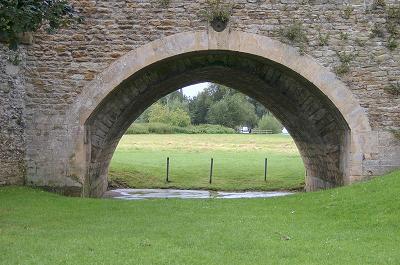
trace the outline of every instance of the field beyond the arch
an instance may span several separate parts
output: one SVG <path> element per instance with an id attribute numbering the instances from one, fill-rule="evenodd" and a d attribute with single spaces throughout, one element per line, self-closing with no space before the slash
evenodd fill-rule
<path id="1" fill-rule="evenodd" d="M 45 265 L 68 264 L 128 264 L 221 265 L 294 264 L 298 265 L 345 264 L 400 264 L 400 171 L 384 177 L 379 177 L 369 182 L 341 188 L 313 193 L 302 193 L 287 197 L 263 199 L 244 199 L 224 200 L 218 199 L 192 200 L 166 199 L 139 201 L 126 201 L 99 199 L 68 198 L 24 187 L 0 187 L 0 264 L 38 264 Z"/>
<path id="2" fill-rule="evenodd" d="M 111 162 L 109 178 L 113 183 L 117 182 L 135 188 L 169 188 L 223 190 L 260 190 L 299 189 L 303 188 L 305 171 L 300 155 L 292 138 L 287 135 L 267 135 L 233 134 L 212 135 L 208 134 L 175 134 L 165 135 L 147 134 L 145 135 L 125 135 L 121 140 Z M 209 185 L 210 159 L 214 158 L 213 184 Z M 170 183 L 166 182 L 166 157 L 170 157 Z M 267 182 L 264 181 L 264 159 L 268 157 L 268 175 Z"/>

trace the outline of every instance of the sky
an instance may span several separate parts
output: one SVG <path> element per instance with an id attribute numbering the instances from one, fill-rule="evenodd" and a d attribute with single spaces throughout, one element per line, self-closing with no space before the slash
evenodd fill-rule
<path id="1" fill-rule="evenodd" d="M 206 88 L 208 87 L 209 83 L 201 83 L 197 84 L 189 86 L 182 88 L 183 92 L 183 94 L 187 96 L 187 97 L 194 98 L 192 97 L 196 96 Z"/>

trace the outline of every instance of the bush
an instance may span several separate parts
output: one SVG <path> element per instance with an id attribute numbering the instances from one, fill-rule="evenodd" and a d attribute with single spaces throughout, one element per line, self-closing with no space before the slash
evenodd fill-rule
<path id="1" fill-rule="evenodd" d="M 260 120 L 258 124 L 258 128 L 256 129 L 267 130 L 271 130 L 273 134 L 277 134 L 282 132 L 283 127 L 282 125 L 274 116 L 270 115 L 264 115 Z"/>
<path id="2" fill-rule="evenodd" d="M 185 127 L 175 126 L 163 123 L 134 123 L 128 129 L 125 134 L 234 134 L 236 130 L 229 128 L 219 125 L 215 125 L 205 124 Z"/>
<path id="3" fill-rule="evenodd" d="M 226 127 L 219 125 L 206 124 L 203 124 L 199 125 L 191 126 L 187 127 L 187 133 L 192 134 L 232 134 L 236 133 L 234 129 Z"/>
<path id="4" fill-rule="evenodd" d="M 148 114 L 149 122 L 152 123 L 159 123 L 168 124 L 174 126 L 186 127 L 186 126 L 190 125 L 190 117 L 188 113 L 184 110 L 180 108 L 176 108 L 175 110 L 171 110 L 166 106 L 163 105 L 159 103 L 157 103 L 152 106 L 151 107 Z"/>
<path id="5" fill-rule="evenodd" d="M 126 134 L 149 134 L 149 129 L 147 125 L 148 124 L 140 123 L 136 123 L 133 125 L 131 125 L 125 133 Z"/>
<path id="6" fill-rule="evenodd" d="M 174 126 L 169 124 L 159 123 L 149 123 L 148 126 L 149 133 L 154 134 L 170 134 L 174 133 L 174 127 L 177 128 Z"/>

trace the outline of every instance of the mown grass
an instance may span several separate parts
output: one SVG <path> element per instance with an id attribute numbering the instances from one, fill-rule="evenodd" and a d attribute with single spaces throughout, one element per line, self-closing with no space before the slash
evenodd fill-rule
<path id="1" fill-rule="evenodd" d="M 140 188 L 166 188 L 171 187 L 193 189 L 249 190 L 269 190 L 302 188 L 304 183 L 304 167 L 297 149 L 291 137 L 284 135 L 241 135 L 237 134 L 227 135 L 185 135 L 176 134 L 172 135 L 124 135 L 113 157 L 110 169 L 110 179 L 125 182 L 131 187 Z M 210 159 L 214 157 L 214 170 L 213 183 L 209 185 Z M 166 157 L 170 157 L 170 182 L 166 183 Z M 264 160 L 267 156 L 268 160 L 268 181 L 264 182 Z"/>
<path id="2" fill-rule="evenodd" d="M 283 198 L 222 200 L 218 199 L 196 200 L 181 200 L 177 199 L 137 201 L 127 201 L 69 198 L 26 188 L 0 188 L 0 264 L 87 264 L 147 264 L 202 265 L 216 264 L 220 265 L 295 264 L 317 265 L 326 264 L 400 264 L 400 171 L 387 176 L 377 178 L 369 182 L 321 192 L 301 194 Z"/>

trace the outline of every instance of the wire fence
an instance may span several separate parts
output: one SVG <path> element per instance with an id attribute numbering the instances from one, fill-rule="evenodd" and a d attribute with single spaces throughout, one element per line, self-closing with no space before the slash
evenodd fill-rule
<path id="1" fill-rule="evenodd" d="M 170 157 L 167 157 L 166 162 L 166 181 L 167 183 L 171 182 L 170 175 L 170 170 L 171 166 L 170 161 Z M 213 179 L 214 167 L 214 158 L 211 158 L 210 161 L 209 181 L 209 184 L 212 184 Z M 267 182 L 268 170 L 268 158 L 265 158 L 264 163 L 264 181 Z"/>

